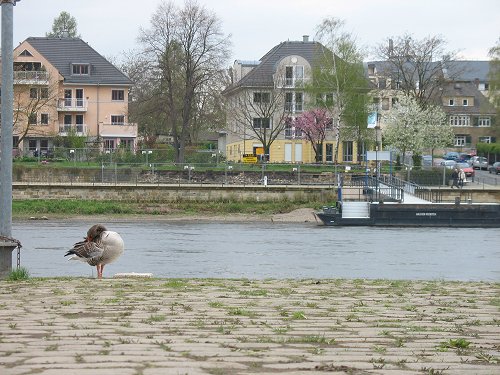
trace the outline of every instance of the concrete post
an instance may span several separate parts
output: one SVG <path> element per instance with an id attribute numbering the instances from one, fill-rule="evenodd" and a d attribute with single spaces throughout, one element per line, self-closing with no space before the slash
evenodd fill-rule
<path id="1" fill-rule="evenodd" d="M 2 67 L 1 129 L 0 152 L 0 235 L 7 237 L 11 237 L 12 220 L 12 154 L 13 132 L 13 7 L 18 0 L 1 0 L 2 15 L 1 16 L 1 45 Z M 16 247 L 16 243 L 2 242 L 0 245 L 0 278 L 5 277 L 12 270 L 12 250 Z"/>

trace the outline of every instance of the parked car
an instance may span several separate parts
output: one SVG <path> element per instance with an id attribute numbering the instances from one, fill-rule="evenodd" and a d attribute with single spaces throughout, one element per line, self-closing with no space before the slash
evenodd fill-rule
<path id="1" fill-rule="evenodd" d="M 459 159 L 456 161 L 463 162 L 469 162 L 469 161 L 473 156 L 473 155 L 465 153 L 461 153 L 459 156 Z"/>
<path id="2" fill-rule="evenodd" d="M 432 155 L 423 155 L 422 158 L 422 166 L 425 167 L 432 167 L 433 159 Z"/>
<path id="3" fill-rule="evenodd" d="M 460 156 L 458 152 L 447 152 L 444 156 L 443 158 L 446 160 L 452 160 L 454 161 L 458 160 Z"/>
<path id="4" fill-rule="evenodd" d="M 440 164 L 446 168 L 447 169 L 454 169 L 456 164 L 457 163 L 453 160 L 443 160 Z"/>
<path id="5" fill-rule="evenodd" d="M 472 167 L 475 169 L 487 170 L 488 168 L 488 160 L 484 157 L 473 157 L 475 158 L 471 158 L 472 162 Z"/>
<path id="6" fill-rule="evenodd" d="M 500 173 L 500 162 L 495 162 L 493 165 L 488 168 L 489 173 L 493 173 L 498 174 Z"/>
<path id="7" fill-rule="evenodd" d="M 475 173 L 474 169 L 467 163 L 465 162 L 458 162 L 460 163 L 456 163 L 455 167 L 459 169 L 462 169 L 467 177 L 474 177 Z"/>

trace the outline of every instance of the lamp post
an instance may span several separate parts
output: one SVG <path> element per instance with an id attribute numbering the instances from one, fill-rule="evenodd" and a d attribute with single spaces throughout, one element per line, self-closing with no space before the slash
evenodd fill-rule
<path id="1" fill-rule="evenodd" d="M 1 125 L 0 158 L 0 235 L 10 238 L 12 229 L 12 159 L 13 137 L 13 55 L 13 7 L 18 0 L 0 0 L 2 12 L 1 17 L 1 60 L 2 76 Z M 12 268 L 12 251 L 17 245 L 11 245 L 7 242 L 2 242 L 0 249 L 0 278 L 9 274 Z"/>

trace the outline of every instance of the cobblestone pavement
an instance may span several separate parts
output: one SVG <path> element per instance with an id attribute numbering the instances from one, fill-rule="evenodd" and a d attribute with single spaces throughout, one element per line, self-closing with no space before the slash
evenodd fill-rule
<path id="1" fill-rule="evenodd" d="M 102 279 L 61 278 L 8 282 L 0 281 L 0 374 L 86 375 L 221 374 L 299 374 L 326 373 L 349 374 L 500 374 L 500 285 L 495 283 L 425 281 L 353 280 L 238 280 L 214 279 Z"/>

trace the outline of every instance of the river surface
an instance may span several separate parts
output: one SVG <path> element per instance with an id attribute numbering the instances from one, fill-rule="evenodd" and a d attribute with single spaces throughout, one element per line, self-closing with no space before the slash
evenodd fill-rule
<path id="1" fill-rule="evenodd" d="M 205 278 L 209 277 L 228 278 L 374 278 L 397 279 L 500 281 L 500 229 L 403 228 L 346 227 L 342 228 L 322 227 L 312 223 L 281 223 L 261 222 L 243 223 L 145 220 L 127 221 L 115 220 L 111 223 L 103 223 L 110 229 L 121 233 L 125 243 L 125 253 L 116 262 L 106 266 L 103 276 L 110 277 L 117 272 L 151 272 L 156 277 L 183 278 Z M 23 243 L 21 265 L 29 269 L 31 276 L 94 276 L 96 268 L 80 262 L 67 260 L 63 255 L 76 242 L 81 240 L 92 223 L 87 220 L 14 221 L 12 235 Z M 15 251 L 12 258 L 15 264 Z"/>

